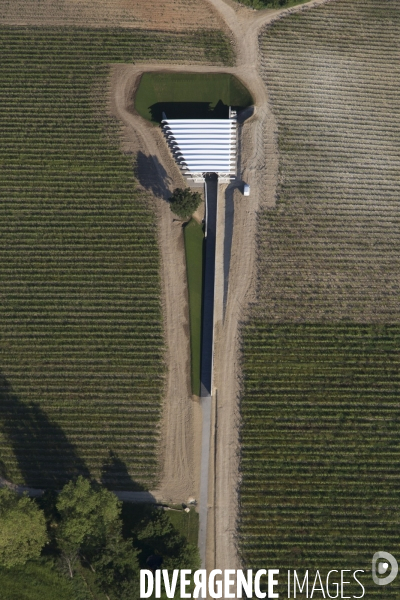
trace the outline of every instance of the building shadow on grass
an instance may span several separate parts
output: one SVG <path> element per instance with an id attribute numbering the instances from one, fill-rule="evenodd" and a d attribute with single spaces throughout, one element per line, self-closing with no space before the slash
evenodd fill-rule
<path id="1" fill-rule="evenodd" d="M 159 123 L 164 117 L 164 113 L 167 119 L 227 119 L 229 115 L 229 106 L 224 104 L 222 100 L 219 100 L 216 105 L 212 107 L 210 102 L 159 102 L 152 105 L 149 108 L 152 120 Z"/>
<path id="2" fill-rule="evenodd" d="M 135 176 L 143 188 L 149 191 L 156 197 L 160 197 L 166 200 L 170 197 L 169 183 L 172 180 L 156 156 L 152 155 L 145 155 L 143 152 L 139 151 L 137 157 L 135 168 Z"/>
<path id="3" fill-rule="evenodd" d="M 38 404 L 22 402 L 13 391 L 11 386 L 1 372 L 0 375 L 0 430 L 8 442 L 13 452 L 26 485 L 37 488 L 59 488 L 70 480 L 82 475 L 89 478 L 90 474 L 84 462 L 78 455 L 74 446 L 70 443 L 62 429 L 56 423 L 52 422 Z M 7 465 L 3 464 L 2 470 L 6 475 Z"/>

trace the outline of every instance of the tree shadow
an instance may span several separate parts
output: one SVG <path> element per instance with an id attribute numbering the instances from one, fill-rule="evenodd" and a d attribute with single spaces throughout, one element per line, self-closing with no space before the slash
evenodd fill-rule
<path id="1" fill-rule="evenodd" d="M 113 451 L 109 451 L 109 457 L 102 467 L 101 478 L 101 482 L 103 486 L 111 490 L 124 490 L 146 492 L 146 488 L 132 479 L 124 462 Z"/>
<path id="2" fill-rule="evenodd" d="M 38 488 L 57 488 L 80 475 L 89 478 L 90 474 L 83 460 L 79 457 L 75 448 L 59 425 L 51 421 L 38 404 L 22 402 L 16 395 L 4 375 L 0 373 L 0 428 L 12 449 L 25 483 L 29 486 Z"/>
<path id="3" fill-rule="evenodd" d="M 139 151 L 137 155 L 135 170 L 135 175 L 141 186 L 147 190 L 151 191 L 154 196 L 167 199 L 171 196 L 169 185 L 172 180 L 156 156 L 152 155 L 147 156 L 143 152 Z"/>

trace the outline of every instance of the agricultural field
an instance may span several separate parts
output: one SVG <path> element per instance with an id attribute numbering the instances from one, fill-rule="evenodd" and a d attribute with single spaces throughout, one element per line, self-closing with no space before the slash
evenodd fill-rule
<path id="1" fill-rule="evenodd" d="M 59 487 L 77 473 L 95 476 L 114 489 L 138 489 L 155 485 L 158 473 L 158 427 L 164 383 L 164 341 L 160 297 L 159 254 L 155 216 L 151 199 L 136 188 L 132 159 L 119 151 L 118 128 L 106 115 L 105 94 L 109 63 L 150 60 L 161 56 L 167 61 L 218 62 L 231 49 L 224 35 L 216 31 L 182 34 L 139 32 L 133 30 L 65 29 L 1 27 L 0 32 L 0 125 L 1 135 L 0 172 L 0 282 L 0 475 L 36 487 Z"/>
<path id="2" fill-rule="evenodd" d="M 396 505 L 400 487 L 399 468 L 400 235 L 400 128 L 398 94 L 400 84 L 399 51 L 400 20 L 397 1 L 378 5 L 372 0 L 339 0 L 277 21 L 260 35 L 261 73 L 270 95 L 277 122 L 280 165 L 277 206 L 260 212 L 258 234 L 258 298 L 242 331 L 243 357 L 241 509 L 239 539 L 241 553 L 247 568 L 309 568 L 366 569 L 369 583 L 372 556 L 380 547 L 398 556 L 400 548 L 396 530 L 400 516 Z M 386 588 L 367 584 L 367 597 L 398 598 L 400 593 L 398 583 Z"/>
<path id="3" fill-rule="evenodd" d="M 110 27 L 139 28 L 147 30 L 176 31 L 183 32 L 203 29 L 212 30 L 224 27 L 222 21 L 207 0 L 159 0 L 155 6 L 153 0 L 28 0 L 2 0 L 0 8 L 0 25 L 35 26 L 76 26 L 101 27 L 106 28 Z"/>
<path id="4" fill-rule="evenodd" d="M 259 294 L 260 306 L 270 322 L 339 320 L 400 322 L 400 196 L 400 127 L 398 93 L 400 78 L 398 39 L 400 24 L 397 2 L 389 2 L 380 8 L 371 0 L 351 1 L 341 0 L 284 19 L 274 25 L 261 36 L 262 76 L 271 94 L 273 109 L 278 121 L 280 161 L 280 181 L 277 209 L 263 212 L 260 218 L 260 279 Z"/>
<path id="5" fill-rule="evenodd" d="M 372 325 L 269 324 L 263 319 L 253 319 L 244 330 L 244 397 L 242 403 L 242 428 L 241 551 L 246 565 L 255 569 L 267 566 L 283 569 L 318 568 L 327 572 L 330 568 L 370 570 L 372 556 L 380 547 L 397 556 L 400 551 L 400 541 L 397 533 L 400 456 L 400 414 L 399 401 L 400 379 L 400 325 Z M 376 585 L 368 589 L 367 597 L 398 598 L 399 586 L 392 587 L 380 596 Z"/>

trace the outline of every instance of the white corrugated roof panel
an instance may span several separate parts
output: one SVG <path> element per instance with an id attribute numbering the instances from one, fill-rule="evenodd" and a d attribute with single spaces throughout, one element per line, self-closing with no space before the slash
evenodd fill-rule
<path id="1" fill-rule="evenodd" d="M 236 170 L 236 119 L 181 119 L 163 120 L 164 132 L 176 161 L 185 174 L 194 174 L 199 175 L 209 172 L 234 175 Z"/>

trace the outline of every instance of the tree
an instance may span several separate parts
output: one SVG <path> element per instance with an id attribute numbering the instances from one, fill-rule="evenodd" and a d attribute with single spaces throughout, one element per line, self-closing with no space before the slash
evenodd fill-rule
<path id="1" fill-rule="evenodd" d="M 200 568 L 200 560 L 198 548 L 188 543 L 173 526 L 170 520 L 166 514 L 158 510 L 154 510 L 151 514 L 151 518 L 146 524 L 143 521 L 137 534 L 137 543 L 141 548 L 143 553 L 148 555 L 154 553 L 163 557 L 163 568 L 171 570 L 176 569 L 188 569 L 195 570 Z"/>
<path id="2" fill-rule="evenodd" d="M 117 527 L 114 531 L 110 532 L 106 544 L 103 548 L 101 554 L 92 562 L 96 573 L 96 582 L 105 593 L 110 600 L 135 600 L 138 598 L 139 580 L 139 570 L 138 551 L 133 548 L 131 540 L 124 540 L 121 533 L 121 527 Z"/>
<path id="3" fill-rule="evenodd" d="M 108 532 L 120 522 L 121 503 L 113 493 L 80 476 L 77 480 L 67 483 L 60 493 L 57 500 L 57 509 L 60 515 L 60 522 L 57 529 L 56 537 L 58 546 L 62 553 L 62 558 L 68 569 L 70 577 L 73 578 L 73 566 L 79 556 L 85 559 L 87 555 L 91 557 L 106 543 Z"/>
<path id="4" fill-rule="evenodd" d="M 35 559 L 39 557 L 42 549 L 48 540 L 46 530 L 45 516 L 36 503 L 25 495 L 21 497 L 7 488 L 2 488 L 0 491 L 0 564 L 8 568 L 24 564 L 31 559 Z"/>
<path id="5" fill-rule="evenodd" d="M 197 192 L 192 192 L 190 188 L 176 188 L 173 193 L 169 200 L 172 212 L 178 216 L 183 219 L 189 218 L 196 210 L 200 204 L 202 200 L 201 195 Z"/>
<path id="6" fill-rule="evenodd" d="M 133 600 L 137 599 L 139 565 L 137 556 L 138 552 L 133 548 L 132 541 L 123 539 L 122 530 L 121 510 L 122 504 L 112 492 L 80 476 L 76 482 L 69 482 L 59 494 L 56 505 L 59 516 L 56 538 L 61 555 L 62 563 L 70 578 L 74 577 L 75 568 L 80 564 L 88 566 L 95 575 L 96 584 L 102 589 L 110 600 Z"/>

